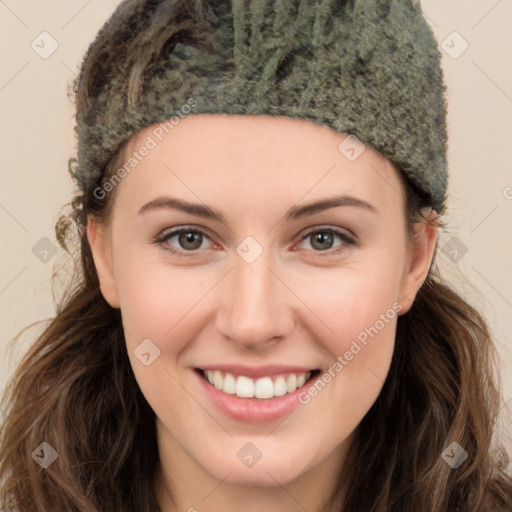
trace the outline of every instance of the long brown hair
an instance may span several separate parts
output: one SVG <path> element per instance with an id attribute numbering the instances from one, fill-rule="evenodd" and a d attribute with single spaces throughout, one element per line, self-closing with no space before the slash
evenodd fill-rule
<path id="1" fill-rule="evenodd" d="M 0 504 L 8 511 L 61 512 L 156 512 L 160 510 L 153 490 L 159 467 L 154 413 L 137 385 L 126 350 L 120 313 L 103 299 L 86 234 L 86 222 L 89 215 L 101 222 L 108 222 L 114 195 L 99 200 L 93 193 L 96 183 L 78 194 L 56 224 L 57 239 L 64 249 L 78 258 L 75 279 L 58 304 L 56 314 L 22 360 L 4 392 L 2 407 L 6 415 L 0 435 Z M 496 451 L 491 444 L 500 406 L 496 352 L 487 327 L 481 315 L 442 280 L 433 265 L 410 311 L 398 318 L 396 345 L 390 371 L 377 401 L 357 427 L 346 464 L 345 487 L 349 490 L 342 503 L 337 489 L 331 500 L 334 508 L 344 512 L 512 512 L 512 479 L 505 472 L 508 462 L 505 450 Z M 177 41 L 202 44 L 203 28 L 195 25 L 189 1 L 167 1 L 172 18 L 152 16 L 162 2 L 157 0 L 130 0 L 123 3 L 88 51 L 75 90 L 76 112 L 81 112 L 93 101 L 107 73 L 113 73 L 130 90 L 137 90 L 160 51 L 169 51 Z M 410 230 L 432 202 L 404 177 L 406 216 Z M 452 468 L 441 455 L 455 441 L 469 456 L 459 468 Z M 101 175 L 108 180 L 123 158 L 122 146 Z M 36 463 L 37 457 L 49 452 L 48 445 L 58 454 L 56 460 L 45 468 Z M 153 35 L 151 45 L 145 39 L 150 23 Z"/>

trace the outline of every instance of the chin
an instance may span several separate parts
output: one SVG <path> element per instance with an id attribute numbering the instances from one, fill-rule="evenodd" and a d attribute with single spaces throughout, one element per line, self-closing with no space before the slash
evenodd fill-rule
<path id="1" fill-rule="evenodd" d="M 284 468 L 274 464 L 269 465 L 265 465 L 260 461 L 259 467 L 248 468 L 236 467 L 227 468 L 231 473 L 226 477 L 227 472 L 220 475 L 217 467 L 213 476 L 226 484 L 248 487 L 260 487 L 258 486 L 273 487 L 286 485 L 299 477 L 301 473 L 296 470 L 292 472 L 288 468 Z"/>
<path id="2" fill-rule="evenodd" d="M 254 446 L 249 440 L 247 443 L 238 443 L 231 457 L 226 457 L 226 452 L 220 453 L 206 461 L 197 460 L 205 470 L 218 480 L 232 485 L 243 486 L 272 486 L 286 485 L 306 473 L 308 469 L 305 465 L 305 458 L 303 453 L 290 458 L 290 452 L 283 447 L 282 454 L 272 449 L 272 455 L 268 458 L 261 452 L 261 458 L 250 460 L 250 453 L 257 457 Z"/>

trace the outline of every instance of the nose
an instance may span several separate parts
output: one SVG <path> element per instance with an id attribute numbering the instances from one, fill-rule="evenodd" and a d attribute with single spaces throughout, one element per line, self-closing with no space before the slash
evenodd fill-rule
<path id="1" fill-rule="evenodd" d="M 254 350 L 263 350 L 270 345 L 287 337 L 292 331 L 294 327 L 294 311 L 292 303 L 294 296 L 275 270 L 270 268 L 271 262 L 265 250 L 262 255 L 252 263 L 248 263 L 235 254 L 234 267 L 227 277 L 227 283 L 222 288 L 222 296 L 219 300 L 216 322 L 218 332 L 232 343 L 244 348 Z"/>

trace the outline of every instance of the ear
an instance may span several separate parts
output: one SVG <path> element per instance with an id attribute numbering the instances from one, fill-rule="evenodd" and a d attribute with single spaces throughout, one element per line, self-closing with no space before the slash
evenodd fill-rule
<path id="1" fill-rule="evenodd" d="M 414 231 L 408 251 L 407 262 L 400 288 L 400 303 L 402 307 L 399 314 L 403 314 L 409 311 L 415 299 L 417 293 L 427 277 L 434 256 L 438 235 L 438 230 L 436 226 L 431 224 L 424 218 L 414 226 Z M 438 216 L 435 211 L 431 211 L 426 217 L 429 220 L 434 219 Z"/>
<path id="2" fill-rule="evenodd" d="M 95 221 L 90 217 L 87 218 L 87 238 L 90 246 L 100 285 L 100 290 L 104 298 L 111 307 L 116 308 L 120 308 L 114 277 L 112 270 L 111 257 L 107 234 L 103 226 Z"/>

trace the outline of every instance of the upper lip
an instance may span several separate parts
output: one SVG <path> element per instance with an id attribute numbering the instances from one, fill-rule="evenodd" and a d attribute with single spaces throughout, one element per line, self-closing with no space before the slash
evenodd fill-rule
<path id="1" fill-rule="evenodd" d="M 317 368 L 299 366 L 279 365 L 269 365 L 257 367 L 252 367 L 244 365 L 234 364 L 220 364 L 218 365 L 205 365 L 197 368 L 201 370 L 220 371 L 226 373 L 230 373 L 234 375 L 241 375 L 256 379 L 267 376 L 273 376 L 288 373 L 294 373 L 298 374 L 305 373 L 316 370 Z"/>

